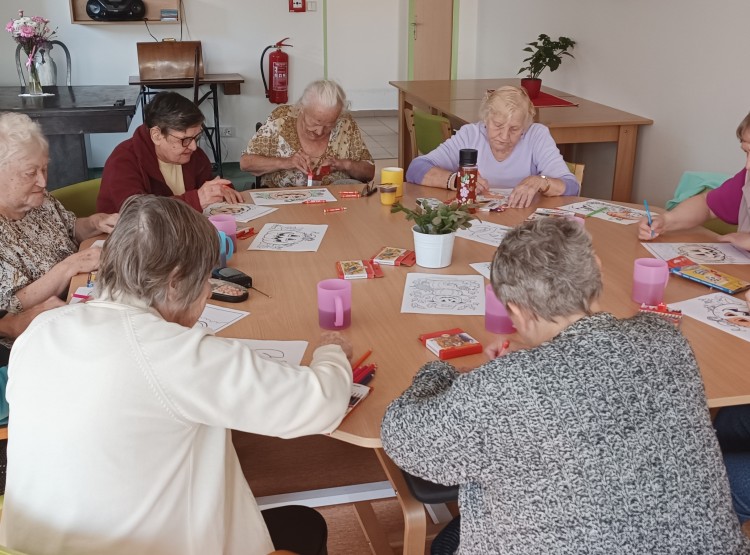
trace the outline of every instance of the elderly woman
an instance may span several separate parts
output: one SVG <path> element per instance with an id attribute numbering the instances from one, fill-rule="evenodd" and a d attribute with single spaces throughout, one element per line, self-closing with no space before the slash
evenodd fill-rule
<path id="1" fill-rule="evenodd" d="M 66 293 L 71 278 L 78 273 L 95 270 L 98 266 L 101 248 L 90 248 L 79 252 L 80 241 L 101 233 L 111 232 L 118 215 L 96 214 L 86 218 L 77 218 L 46 192 L 48 157 L 48 144 L 38 125 L 24 114 L 5 113 L 0 116 L 0 245 L 0 309 L 13 314 L 20 313 L 45 301 L 52 296 L 60 296 Z M 12 343 L 12 336 L 3 335 L 0 339 L 0 344 L 9 347 Z"/>
<path id="2" fill-rule="evenodd" d="M 240 169 L 262 176 L 262 186 L 267 187 L 285 187 L 306 185 L 309 177 L 326 185 L 349 181 L 370 182 L 374 175 L 374 164 L 356 123 L 348 112 L 348 103 L 343 89 L 334 81 L 320 80 L 308 84 L 296 106 L 280 106 L 273 111 L 266 122 L 249 142 L 240 159 Z"/>
<path id="3" fill-rule="evenodd" d="M 136 129 L 132 137 L 116 147 L 105 163 L 97 205 L 98 210 L 109 213 L 118 211 L 126 199 L 135 194 L 151 194 L 179 198 L 199 211 L 216 202 L 238 203 L 242 201 L 241 195 L 232 188 L 230 181 L 217 177 L 212 177 L 212 166 L 207 156 L 197 145 L 202 135 L 204 116 L 193 102 L 175 92 L 161 92 L 147 105 L 143 124 Z"/>
<path id="4" fill-rule="evenodd" d="M 484 97 L 480 107 L 481 122 L 462 126 L 455 135 L 429 153 L 414 159 L 409 166 L 406 177 L 409 182 L 434 187 L 455 189 L 460 150 L 469 148 L 478 150 L 478 192 L 485 192 L 490 188 L 513 188 L 508 204 L 513 207 L 529 207 L 537 193 L 546 196 L 577 195 L 581 186 L 568 168 L 546 126 L 534 122 L 535 109 L 524 89 L 505 85 Z"/>
<path id="5" fill-rule="evenodd" d="M 653 215 L 651 225 L 645 217 L 639 224 L 639 239 L 649 240 L 668 232 L 691 228 L 699 225 L 711 218 L 718 218 L 732 225 L 738 225 L 738 232 L 724 235 L 719 240 L 726 242 L 730 242 L 744 249 L 750 249 L 750 176 L 750 116 L 750 112 L 741 122 L 735 132 L 746 158 L 746 163 L 743 169 L 716 189 L 691 197 L 677 205 L 673 210 L 659 215 Z"/>
<path id="6" fill-rule="evenodd" d="M 352 379 L 349 344 L 337 334 L 323 337 L 308 368 L 264 359 L 241 341 L 216 337 L 204 327 L 195 325 L 210 295 L 209 275 L 220 259 L 216 229 L 196 211 L 174 199 L 147 195 L 133 197 L 123 205 L 118 225 L 104 245 L 93 300 L 40 314 L 17 341 L 12 353 L 8 396 L 13 412 L 10 427 L 8 482 L 0 527 L 0 543 L 31 553 L 42 553 L 53 545 L 58 552 L 119 555 L 142 553 L 158 555 L 185 553 L 266 554 L 275 549 L 233 449 L 229 429 L 286 437 L 332 432 L 343 418 L 349 401 Z"/>
<path id="7" fill-rule="evenodd" d="M 445 362 L 430 362 L 417 373 L 410 388 L 389 406 L 383 421 L 382 439 L 385 452 L 405 471 L 434 482 L 460 485 L 460 554 L 479 553 L 524 554 L 543 553 L 693 553 L 698 545 L 703 553 L 748 554 L 750 543 L 742 534 L 732 508 L 727 479 L 709 417 L 699 370 L 689 344 L 674 326 L 656 316 L 643 314 L 623 320 L 596 310 L 602 287 L 601 274 L 589 235 L 576 221 L 554 218 L 523 223 L 508 233 L 495 254 L 491 271 L 492 288 L 505 305 L 522 342 L 509 353 L 496 345 L 487 350 L 494 360 L 464 374 Z"/>

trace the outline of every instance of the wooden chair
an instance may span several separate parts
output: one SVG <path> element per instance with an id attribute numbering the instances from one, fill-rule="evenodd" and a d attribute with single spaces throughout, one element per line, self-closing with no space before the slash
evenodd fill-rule
<path id="1" fill-rule="evenodd" d="M 24 54 L 24 59 L 21 58 L 22 48 L 20 44 L 16 47 L 16 65 L 20 84 L 24 87 L 26 86 L 26 76 L 24 67 L 26 62 L 25 53 Z M 66 85 L 71 87 L 71 58 L 70 53 L 65 44 L 57 40 L 48 41 L 52 46 L 57 45 L 63 50 L 66 60 Z M 53 86 L 58 84 L 42 82 L 42 86 Z"/>
<path id="2" fill-rule="evenodd" d="M 566 161 L 566 165 L 567 165 L 571 173 L 573 173 L 577 180 L 579 184 L 579 189 L 578 194 L 581 195 L 583 175 L 584 174 L 585 164 L 569 162 Z"/>
<path id="3" fill-rule="evenodd" d="M 51 191 L 50 194 L 61 202 L 66 209 L 71 211 L 78 217 L 86 217 L 96 213 L 96 203 L 102 179 L 99 178 L 73 184 L 57 189 Z"/>
<path id="4" fill-rule="evenodd" d="M 425 154 L 432 151 L 443 142 L 452 136 L 452 130 L 450 122 L 447 118 L 412 109 L 404 108 L 404 115 L 412 149 L 412 153 L 416 154 Z"/>

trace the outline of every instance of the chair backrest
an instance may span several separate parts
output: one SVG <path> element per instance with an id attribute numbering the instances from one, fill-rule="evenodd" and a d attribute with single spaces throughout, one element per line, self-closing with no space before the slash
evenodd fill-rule
<path id="1" fill-rule="evenodd" d="M 57 189 L 51 191 L 51 195 L 60 201 L 66 209 L 72 212 L 78 217 L 86 217 L 96 213 L 96 203 L 102 179 L 99 178 L 73 184 Z"/>
<path id="2" fill-rule="evenodd" d="M 50 46 L 49 50 L 45 49 L 43 54 L 47 60 L 51 60 L 55 65 L 58 63 L 51 59 L 51 51 L 55 45 L 60 47 L 65 54 L 66 64 L 66 85 L 71 87 L 71 58 L 70 53 L 65 44 L 57 40 L 47 41 Z M 18 44 L 16 50 L 16 64 L 20 85 L 26 87 L 26 74 L 25 65 L 27 60 L 20 44 Z M 54 85 L 58 83 L 46 82 L 44 73 L 40 76 L 43 86 Z"/>
<path id="3" fill-rule="evenodd" d="M 417 110 L 404 109 L 404 116 L 406 120 L 406 126 L 409 133 L 412 146 L 412 152 L 415 154 L 425 154 L 433 150 L 452 135 L 452 130 L 450 122 L 447 118 L 431 114 Z"/>
<path id="4" fill-rule="evenodd" d="M 566 160 L 566 164 L 570 171 L 576 178 L 580 186 L 578 194 L 581 195 L 583 175 L 584 174 L 585 164 L 579 163 L 567 162 Z"/>

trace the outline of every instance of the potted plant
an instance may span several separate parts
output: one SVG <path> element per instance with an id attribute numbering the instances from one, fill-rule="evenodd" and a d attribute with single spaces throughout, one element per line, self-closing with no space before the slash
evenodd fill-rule
<path id="1" fill-rule="evenodd" d="M 521 79 L 521 84 L 527 91 L 531 100 L 538 96 L 541 86 L 540 75 L 545 68 L 549 68 L 550 72 L 556 71 L 562 62 L 562 56 L 575 57 L 566 50 L 574 48 L 576 42 L 567 37 L 559 37 L 557 41 L 553 41 L 547 34 L 540 34 L 537 40 L 528 44 L 523 50 L 532 54 L 522 61 L 528 64 L 519 70 L 518 75 L 527 71 L 527 77 Z"/>
<path id="2" fill-rule="evenodd" d="M 416 222 L 413 227 L 416 261 L 419 266 L 430 268 L 440 268 L 448 266 L 451 262 L 455 233 L 459 229 L 466 229 L 470 227 L 470 222 L 477 217 L 470 212 L 476 205 L 462 203 L 454 201 L 449 204 L 428 202 L 418 203 L 414 210 L 404 207 L 400 202 L 391 207 L 391 213 L 404 212 L 407 219 Z"/>

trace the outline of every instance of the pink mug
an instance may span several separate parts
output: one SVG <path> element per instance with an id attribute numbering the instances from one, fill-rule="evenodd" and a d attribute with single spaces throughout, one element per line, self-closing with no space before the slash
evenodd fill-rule
<path id="1" fill-rule="evenodd" d="M 237 224 L 234 216 L 226 214 L 218 214 L 208 217 L 209 221 L 220 231 L 222 231 L 231 239 L 235 252 L 237 249 Z"/>
<path id="2" fill-rule="evenodd" d="M 318 302 L 319 326 L 325 329 L 338 330 L 349 327 L 351 323 L 351 284 L 349 281 L 337 279 L 327 279 L 319 282 L 317 286 Z"/>
<path id="3" fill-rule="evenodd" d="M 499 300 L 495 294 L 491 284 L 487 284 L 485 288 L 485 328 L 492 333 L 501 334 L 514 334 L 516 330 L 509 316 L 503 303 Z"/>
<path id="4" fill-rule="evenodd" d="M 656 305 L 663 301 L 664 292 L 668 281 L 669 273 L 668 265 L 666 261 L 654 258 L 640 258 L 635 260 L 634 266 L 632 296 L 632 300 L 639 304 Z"/>

